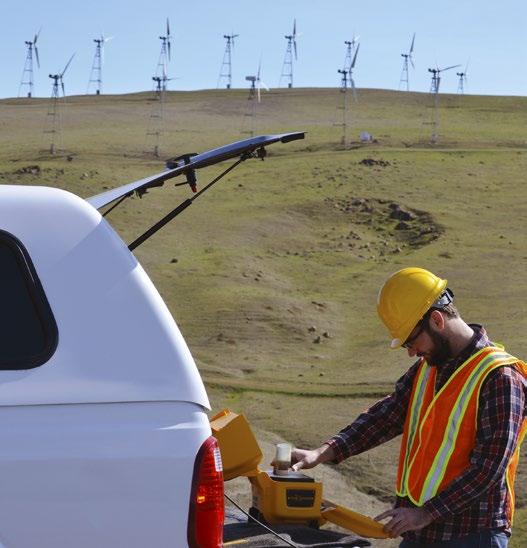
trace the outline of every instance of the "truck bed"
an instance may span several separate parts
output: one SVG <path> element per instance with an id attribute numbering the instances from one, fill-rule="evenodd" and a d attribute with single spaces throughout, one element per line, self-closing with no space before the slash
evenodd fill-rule
<path id="1" fill-rule="evenodd" d="M 224 547 L 235 546 L 267 548 L 268 547 L 287 547 L 292 546 L 281 540 L 255 522 L 248 522 L 247 516 L 240 510 L 227 506 L 225 510 L 224 541 Z M 298 548 L 306 547 L 313 548 L 319 547 L 334 548 L 342 547 L 346 548 L 372 546 L 370 542 L 357 536 L 330 530 L 318 529 L 301 525 L 275 525 L 271 528 Z"/>

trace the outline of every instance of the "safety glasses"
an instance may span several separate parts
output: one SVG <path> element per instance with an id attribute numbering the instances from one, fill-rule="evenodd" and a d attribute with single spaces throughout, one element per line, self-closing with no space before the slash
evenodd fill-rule
<path id="1" fill-rule="evenodd" d="M 424 322 L 423 318 L 417 325 L 414 329 L 415 333 L 411 334 L 401 346 L 406 349 L 408 349 L 412 347 L 417 338 L 418 338 L 425 328 Z"/>

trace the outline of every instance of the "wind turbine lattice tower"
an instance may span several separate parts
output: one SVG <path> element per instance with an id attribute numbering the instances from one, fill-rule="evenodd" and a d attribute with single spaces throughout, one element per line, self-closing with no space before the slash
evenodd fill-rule
<path id="1" fill-rule="evenodd" d="M 431 138 L 431 143 L 436 144 L 439 138 L 439 92 L 442 72 L 459 67 L 459 63 L 458 65 L 450 66 L 440 69 L 436 64 L 436 68 L 429 68 L 428 70 L 432 75 L 430 92 L 433 96 L 434 104 L 434 115 L 432 123 L 433 128 Z"/>
<path id="2" fill-rule="evenodd" d="M 337 71 L 341 75 L 340 92 L 341 100 L 337 106 L 337 110 L 341 110 L 341 121 L 334 124 L 342 128 L 341 144 L 347 147 L 348 141 L 348 129 L 349 103 L 349 69 L 345 66 L 344 68 Z"/>
<path id="3" fill-rule="evenodd" d="M 226 42 L 223 58 L 217 85 L 218 89 L 221 85 L 222 81 L 226 81 L 226 89 L 231 89 L 232 83 L 232 52 L 234 49 L 234 39 L 240 35 L 231 33 L 230 35 L 223 35 Z"/>
<path id="4" fill-rule="evenodd" d="M 27 49 L 25 62 L 18 93 L 18 97 L 20 97 L 22 89 L 25 85 L 28 88 L 27 97 L 31 98 L 33 96 L 34 80 L 34 76 L 33 53 L 34 53 L 38 68 L 40 68 L 38 50 L 36 45 L 41 29 L 34 35 L 33 41 L 24 41 Z"/>
<path id="5" fill-rule="evenodd" d="M 101 33 L 100 38 L 93 39 L 96 45 L 93 61 L 87 88 L 87 94 L 89 94 L 90 88 L 94 85 L 96 95 L 100 95 L 102 91 L 102 85 L 103 81 L 102 74 L 102 69 L 104 62 L 104 51 L 105 43 L 112 39 L 112 37 L 105 38 Z"/>
<path id="6" fill-rule="evenodd" d="M 52 92 L 47 114 L 48 120 L 47 129 L 43 132 L 51 135 L 50 148 L 50 154 L 55 154 L 62 137 L 62 120 L 60 106 L 60 88 L 62 91 L 62 96 L 65 97 L 65 87 L 63 77 L 75 55 L 73 54 L 65 66 L 61 73 L 49 74 L 49 78 L 53 79 Z"/>

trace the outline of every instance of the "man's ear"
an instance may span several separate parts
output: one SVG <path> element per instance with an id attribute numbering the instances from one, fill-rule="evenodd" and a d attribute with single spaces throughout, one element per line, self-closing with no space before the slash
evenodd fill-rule
<path id="1" fill-rule="evenodd" d="M 445 324 L 445 319 L 442 313 L 438 310 L 433 310 L 431 314 L 430 315 L 430 325 L 432 325 L 435 330 L 440 331 L 444 330 Z"/>

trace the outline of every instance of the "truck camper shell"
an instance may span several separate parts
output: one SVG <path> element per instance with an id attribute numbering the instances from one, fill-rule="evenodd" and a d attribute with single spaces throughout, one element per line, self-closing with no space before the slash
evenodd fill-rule
<path id="1" fill-rule="evenodd" d="M 190 401 L 209 409 L 209 402 L 195 363 L 177 326 L 159 294 L 139 263 L 100 213 L 82 199 L 68 192 L 54 188 L 9 186 L 0 186 L 0 217 L 4 240 L 17 242 L 25 252 L 41 285 L 56 324 L 58 335 L 54 350 L 46 362 L 30 369 L 3 371 L 0 386 L 0 405 L 154 401 Z"/>

